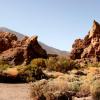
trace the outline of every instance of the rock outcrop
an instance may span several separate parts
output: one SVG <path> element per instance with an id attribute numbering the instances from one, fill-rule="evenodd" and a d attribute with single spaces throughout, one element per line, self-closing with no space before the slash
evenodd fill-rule
<path id="1" fill-rule="evenodd" d="M 71 53 L 71 58 L 74 59 L 80 59 L 81 57 L 82 51 L 83 53 L 84 45 L 84 41 L 81 39 L 76 39 L 74 44 L 72 45 L 73 49 Z"/>
<path id="2" fill-rule="evenodd" d="M 100 24 L 98 22 L 94 21 L 93 24 L 93 25 L 88 34 L 88 36 L 87 34 L 83 40 L 81 39 L 79 39 L 75 40 L 75 42 L 72 47 L 73 47 L 71 54 L 71 58 L 74 59 L 89 58 L 90 58 L 96 61 L 100 61 Z"/>
<path id="3" fill-rule="evenodd" d="M 6 32 L 0 32 L 0 52 L 2 52 L 12 47 L 12 41 L 16 41 L 17 39 L 16 35 Z"/>
<path id="4" fill-rule="evenodd" d="M 1 34 L 0 32 L 0 60 L 2 60 L 6 61 L 10 64 L 12 65 L 27 64 L 34 58 L 47 58 L 47 54 L 45 50 L 43 49 L 42 48 L 38 43 L 37 38 L 39 37 L 35 36 L 31 37 L 32 38 L 26 37 L 21 41 L 18 40 L 16 35 L 15 35 L 11 33 L 6 32 L 2 32 Z"/>

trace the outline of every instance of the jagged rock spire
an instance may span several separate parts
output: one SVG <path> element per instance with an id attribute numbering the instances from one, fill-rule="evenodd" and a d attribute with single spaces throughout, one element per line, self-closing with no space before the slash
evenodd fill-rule
<path id="1" fill-rule="evenodd" d="M 100 61 L 100 24 L 94 20 L 92 27 L 89 32 L 87 36 L 86 34 L 86 36 L 83 40 L 81 44 L 83 45 L 78 45 L 77 49 L 75 46 L 74 46 L 72 52 L 71 53 L 71 57 L 77 57 L 73 59 L 89 58 L 94 58 L 99 61 Z M 76 45 L 77 45 L 77 42 L 76 42 L 73 44 Z M 80 42 L 81 41 L 78 42 L 79 44 Z"/>
<path id="2" fill-rule="evenodd" d="M 89 38 L 95 37 L 100 35 L 97 34 L 100 34 L 100 24 L 94 20 L 92 27 L 89 32 Z"/>

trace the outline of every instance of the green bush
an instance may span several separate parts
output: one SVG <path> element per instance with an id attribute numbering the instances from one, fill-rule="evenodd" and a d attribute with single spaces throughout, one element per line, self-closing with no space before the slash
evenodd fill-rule
<path id="1" fill-rule="evenodd" d="M 91 92 L 93 100 L 100 100 L 100 80 L 95 80 L 97 81 L 94 81 L 91 87 Z"/>
<path id="2" fill-rule="evenodd" d="M 34 65 L 30 66 L 32 65 L 29 65 L 25 66 L 21 66 L 17 67 L 17 68 L 19 72 L 19 73 L 18 77 L 23 81 L 28 82 L 42 79 L 43 78 L 47 78 L 47 76 L 43 73 L 41 68 L 40 68 L 36 65 Z"/>
<path id="3" fill-rule="evenodd" d="M 35 65 L 42 68 L 46 68 L 45 59 L 41 58 L 35 58 L 37 59 L 33 59 L 31 62 L 31 66 L 34 66 Z"/>
<path id="4" fill-rule="evenodd" d="M 46 62 L 47 68 L 49 71 L 55 71 L 64 72 L 62 73 L 69 71 L 67 70 L 71 70 L 75 68 L 79 68 L 80 67 L 77 63 L 72 60 L 67 59 L 63 57 L 58 58 L 60 57 L 49 57 L 51 58 L 47 59 L 47 64 Z"/>
<path id="5" fill-rule="evenodd" d="M 69 89 L 70 91 L 79 92 L 80 88 L 80 82 L 78 81 L 73 81 L 75 82 L 70 82 L 69 85 Z"/>
<path id="6" fill-rule="evenodd" d="M 1 71 L 8 69 L 6 68 L 11 68 L 12 66 L 7 63 L 8 62 L 2 61 L 0 59 L 0 72 L 3 72 Z"/>
<path id="7" fill-rule="evenodd" d="M 5 82 L 28 82 L 42 79 L 43 78 L 47 78 L 47 77 L 43 72 L 41 68 L 41 66 L 44 67 L 46 66 L 44 60 L 42 59 L 34 59 L 34 61 L 32 61 L 30 65 L 22 66 L 21 65 L 17 66 L 12 66 L 7 63 L 3 61 L 0 61 L 0 81 Z M 17 73 L 15 76 L 16 71 Z"/>

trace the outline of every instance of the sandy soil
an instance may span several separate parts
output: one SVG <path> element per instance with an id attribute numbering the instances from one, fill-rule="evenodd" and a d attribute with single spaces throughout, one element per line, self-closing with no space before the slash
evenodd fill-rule
<path id="1" fill-rule="evenodd" d="M 30 94 L 31 94 L 30 91 L 30 85 L 28 84 L 10 84 L 0 83 L 0 100 L 32 100 Z"/>

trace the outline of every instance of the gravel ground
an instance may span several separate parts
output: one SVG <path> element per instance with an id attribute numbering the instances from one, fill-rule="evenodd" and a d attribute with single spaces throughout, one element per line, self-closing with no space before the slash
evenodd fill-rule
<path id="1" fill-rule="evenodd" d="M 10 84 L 0 83 L 0 100 L 32 100 L 30 94 L 31 94 L 30 89 L 30 85 L 28 84 Z"/>

